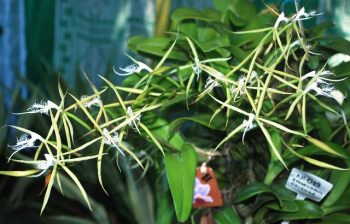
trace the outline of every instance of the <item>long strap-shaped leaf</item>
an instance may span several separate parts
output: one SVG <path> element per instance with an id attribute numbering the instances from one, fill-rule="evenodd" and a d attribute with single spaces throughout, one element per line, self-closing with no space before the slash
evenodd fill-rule
<path id="1" fill-rule="evenodd" d="M 196 166 L 196 155 L 195 151 L 192 146 L 188 144 L 184 144 L 180 152 L 173 153 L 169 152 L 165 152 L 165 164 L 168 181 L 173 199 L 177 218 L 181 223 L 187 220 L 191 212 L 192 206 L 194 183 L 195 174 Z"/>

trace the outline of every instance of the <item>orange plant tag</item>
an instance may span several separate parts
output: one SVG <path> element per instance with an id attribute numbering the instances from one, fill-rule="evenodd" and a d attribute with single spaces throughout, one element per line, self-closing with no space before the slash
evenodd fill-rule
<path id="1" fill-rule="evenodd" d="M 195 182 L 195 186 L 193 200 L 193 206 L 194 208 L 203 207 L 215 207 L 222 206 L 223 204 L 221 193 L 219 189 L 215 175 L 212 169 L 213 168 L 203 166 L 197 168 Z"/>

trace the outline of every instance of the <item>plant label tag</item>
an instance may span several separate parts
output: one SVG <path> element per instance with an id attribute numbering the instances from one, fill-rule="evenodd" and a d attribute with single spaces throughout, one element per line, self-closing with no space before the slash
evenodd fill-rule
<path id="1" fill-rule="evenodd" d="M 204 166 L 206 167 L 201 166 L 203 167 L 198 167 L 196 171 L 195 184 L 193 198 L 193 206 L 194 208 L 205 207 L 215 207 L 222 206 L 223 204 L 221 193 L 219 189 L 215 175 L 212 168 Z"/>
<path id="2" fill-rule="evenodd" d="M 298 200 L 303 200 L 304 198 L 308 198 L 317 202 L 321 201 L 333 187 L 333 184 L 330 183 L 315 175 L 308 172 L 302 171 L 296 168 L 293 168 L 287 181 L 285 185 L 286 188 L 296 193 L 297 193 L 297 197 L 301 198 Z"/>

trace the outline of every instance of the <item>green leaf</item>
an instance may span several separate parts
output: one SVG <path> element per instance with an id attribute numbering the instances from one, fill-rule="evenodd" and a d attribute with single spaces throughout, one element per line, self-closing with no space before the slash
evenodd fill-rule
<path id="1" fill-rule="evenodd" d="M 125 192 L 129 197 L 129 201 L 133 216 L 137 221 L 137 223 L 155 223 L 154 210 L 154 198 L 152 194 L 151 187 L 149 183 L 146 178 L 144 178 L 137 180 L 135 175 L 132 169 L 128 165 L 124 163 L 123 166 L 123 171 L 126 175 L 127 187 L 128 190 Z"/>
<path id="2" fill-rule="evenodd" d="M 68 198 L 77 202 L 86 208 L 88 208 L 88 207 L 84 198 L 75 184 L 72 179 L 69 179 L 66 175 L 62 174 L 60 174 L 61 186 L 62 184 L 62 190 L 65 192 L 64 197 Z M 92 210 L 90 210 L 91 214 L 95 221 L 92 223 L 105 224 L 110 224 L 107 213 L 103 205 L 95 201 L 93 198 L 89 197 L 89 201 L 91 205 Z M 54 188 L 59 191 L 61 190 L 59 185 L 55 183 Z"/>
<path id="3" fill-rule="evenodd" d="M 75 115 L 71 113 L 67 112 L 65 112 L 65 116 L 66 115 L 71 118 L 77 122 L 83 127 L 87 130 L 90 131 L 91 131 L 92 128 L 86 123 L 78 117 Z"/>
<path id="4" fill-rule="evenodd" d="M 176 214 L 178 221 L 183 222 L 187 220 L 191 212 L 192 206 L 193 195 L 194 183 L 196 168 L 196 154 L 194 148 L 188 144 L 184 144 L 180 152 L 173 153 L 167 152 L 165 154 L 165 164 L 168 181 L 173 199 L 175 208 Z"/>
<path id="5" fill-rule="evenodd" d="M 221 130 L 221 131 L 225 130 L 225 126 L 224 128 L 225 123 L 225 119 L 222 117 L 218 116 L 209 124 L 211 116 L 210 114 L 198 114 L 192 117 L 181 117 L 172 121 L 170 125 L 169 126 L 169 135 L 170 137 L 174 135 L 183 124 L 188 121 L 191 121 L 202 125 L 215 130 Z"/>
<path id="6" fill-rule="evenodd" d="M 140 126 L 146 133 L 151 139 L 152 141 L 158 148 L 162 153 L 164 156 L 164 151 L 161 145 L 156 138 L 152 133 L 147 127 L 148 126 L 146 126 L 140 122 L 139 124 Z"/>
<path id="7" fill-rule="evenodd" d="M 322 150 L 334 155 L 336 155 L 344 158 L 348 158 L 349 156 L 345 154 L 346 152 L 340 148 L 333 147 L 326 143 L 314 138 L 310 137 L 306 137 L 306 141 L 307 140 L 312 144 L 316 146 Z"/>
<path id="8" fill-rule="evenodd" d="M 67 166 L 61 165 L 61 169 L 62 167 L 63 169 L 70 177 L 74 182 L 78 188 L 84 199 L 88 206 L 90 210 L 92 210 L 88 197 L 86 193 L 86 192 L 78 179 L 75 174 L 66 167 Z M 54 179 L 53 177 L 52 179 Z"/>
<path id="9" fill-rule="evenodd" d="M 176 21 L 177 22 L 187 19 L 195 19 L 203 21 L 210 22 L 219 21 L 220 19 L 220 15 L 219 13 L 212 10 L 208 10 L 204 12 L 203 13 L 198 11 L 191 8 L 179 8 L 172 13 L 171 19 Z"/>
<path id="10" fill-rule="evenodd" d="M 330 182 L 334 184 L 333 188 L 329 195 L 327 197 L 325 201 L 323 202 L 322 207 L 327 207 L 331 206 L 336 203 L 337 200 L 343 195 L 344 191 L 348 188 L 350 181 L 350 171 L 341 171 L 334 170 L 332 173 L 330 180 Z"/>
<path id="11" fill-rule="evenodd" d="M 287 220 L 285 221 L 292 220 L 313 219 L 319 219 L 323 217 L 323 212 L 320 206 L 312 202 L 303 200 L 295 200 L 295 204 L 299 207 L 297 212 L 286 212 L 279 215 L 277 219 L 280 220 Z"/>
<path id="12" fill-rule="evenodd" d="M 348 224 L 350 219 L 350 214 L 344 213 L 335 213 L 330 215 L 329 215 L 325 217 L 322 221 L 322 224 Z"/>
<path id="13" fill-rule="evenodd" d="M 243 0 L 234 0 L 228 5 L 229 11 L 229 17 L 232 23 L 237 26 L 243 26 L 245 25 L 256 16 L 256 9 L 254 5 L 254 4 L 249 1 Z"/>
<path id="14" fill-rule="evenodd" d="M 224 207 L 222 208 L 221 208 L 214 213 L 213 217 L 215 221 L 215 223 L 220 224 L 237 224 L 241 223 L 240 217 L 233 207 Z"/>
<path id="15" fill-rule="evenodd" d="M 297 212 L 298 210 L 299 209 L 297 204 L 296 204 L 294 199 L 290 201 L 286 200 L 287 201 L 283 200 L 283 206 L 275 202 L 269 203 L 264 206 L 266 207 L 273 210 L 283 212 Z"/>
<path id="16" fill-rule="evenodd" d="M 230 4 L 231 0 L 213 0 L 213 5 L 214 3 L 215 8 L 223 13 L 227 10 L 227 6 Z"/>
<path id="17" fill-rule="evenodd" d="M 163 57 L 164 55 L 167 51 L 173 40 L 169 38 L 165 37 L 154 37 L 152 38 L 146 39 L 142 41 L 141 41 L 137 44 L 136 49 L 138 52 L 150 54 L 156 56 Z M 175 59 L 181 61 L 187 61 L 188 57 L 188 55 L 182 51 L 178 50 L 175 46 L 171 52 L 168 57 L 170 59 Z"/>
<path id="18" fill-rule="evenodd" d="M 282 204 L 282 200 L 281 199 L 270 186 L 260 183 L 257 183 L 250 185 L 245 188 L 240 192 L 237 195 L 235 199 L 235 203 L 239 203 L 257 195 L 265 193 L 269 193 L 275 196 L 277 200 L 278 200 L 280 205 Z"/>
<path id="19" fill-rule="evenodd" d="M 53 184 L 54 184 L 55 176 L 57 172 L 57 166 L 59 165 L 55 164 L 53 167 L 52 172 L 50 177 L 49 182 L 47 186 L 43 202 L 41 209 L 40 215 L 41 214 L 42 214 L 45 208 L 50 196 Z"/>
<path id="20" fill-rule="evenodd" d="M 169 125 L 167 121 L 157 117 L 153 114 L 149 114 L 148 117 L 144 117 L 143 122 L 144 125 L 148 127 L 148 128 L 157 140 L 162 144 L 163 148 L 169 148 L 181 151 L 184 141 L 178 132 L 169 138 Z"/>
<path id="21" fill-rule="evenodd" d="M 168 197 L 168 194 L 163 194 L 158 192 L 158 196 L 159 198 L 157 204 L 158 210 L 157 208 L 156 217 L 156 223 L 159 224 L 171 224 L 173 219 L 174 219 L 174 210 L 171 203 L 170 197 Z"/>
<path id="22" fill-rule="evenodd" d="M 29 176 L 39 172 L 39 170 L 35 170 L 35 169 L 33 170 L 17 171 L 0 171 L 0 175 L 4 175 L 8 176 L 19 177 Z"/>

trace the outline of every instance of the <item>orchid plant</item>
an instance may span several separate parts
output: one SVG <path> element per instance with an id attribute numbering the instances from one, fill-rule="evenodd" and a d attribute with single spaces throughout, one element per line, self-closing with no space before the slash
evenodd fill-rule
<path id="1" fill-rule="evenodd" d="M 347 94 L 336 86 L 347 81 L 346 77 L 336 73 L 336 66 L 330 66 L 319 39 L 308 37 L 308 31 L 299 25 L 304 21 L 312 19 L 321 14 L 314 11 L 308 12 L 303 8 L 288 16 L 271 8 L 256 15 L 251 3 L 243 1 L 248 10 L 252 10 L 254 21 L 231 10 L 235 3 L 215 1 L 217 9 L 205 13 L 187 9 L 178 9 L 172 16 L 173 28 L 168 37 L 145 39 L 141 37 L 131 38 L 129 44 L 131 49 L 142 55 L 158 58 L 158 62 L 151 66 L 128 55 L 134 64 L 114 70 L 116 75 L 125 77 L 124 86 L 118 86 L 102 76 L 105 86 L 99 89 L 91 83 L 92 94 L 79 97 L 64 91 L 59 83 L 58 90 L 61 101 L 54 103 L 49 100 L 33 104 L 27 111 L 16 113 L 20 116 L 42 116 L 50 121 L 52 127 L 40 134 L 18 126 L 8 126 L 24 134 L 10 148 L 9 162 L 25 164 L 28 170 L 0 171 L 2 175 L 36 177 L 49 177 L 41 212 L 43 212 L 49 200 L 54 183 L 60 185 L 60 175 L 68 175 L 79 189 L 88 206 L 90 205 L 86 191 L 71 165 L 89 160 L 95 160 L 99 183 L 107 194 L 101 174 L 104 158 L 113 158 L 116 163 L 126 158 L 132 158 L 141 169 L 148 170 L 143 155 L 152 155 L 152 160 L 164 161 L 169 185 L 178 221 L 186 221 L 191 214 L 191 206 L 193 199 L 193 190 L 203 186 L 194 186 L 196 162 L 208 161 L 216 167 L 228 155 L 255 148 L 265 146 L 264 152 L 269 158 L 263 171 L 266 175 L 260 180 L 263 187 L 256 192 L 270 192 L 277 177 L 283 178 L 296 161 L 327 170 L 347 171 L 350 132 L 348 116 L 349 112 L 346 108 Z M 271 209 L 280 216 L 269 216 L 268 209 L 243 215 L 234 212 L 241 219 L 269 220 L 273 222 L 285 219 L 286 208 L 280 203 Z M 341 118 L 329 126 L 333 126 L 327 138 L 318 134 L 321 130 L 312 123 L 315 113 Z M 254 192 L 247 196 L 249 189 L 240 186 L 234 204 L 242 203 L 258 193 Z M 32 159 L 16 159 L 17 153 L 28 148 L 34 153 Z M 82 128 L 87 132 L 82 136 L 75 136 L 76 128 Z M 341 159 L 336 162 L 329 159 L 322 160 L 319 154 Z M 273 193 L 279 202 L 295 200 L 282 198 L 277 193 Z M 232 206 L 232 198 L 226 198 L 226 203 Z M 190 122 L 195 129 L 182 125 Z M 224 187 L 236 184 L 221 182 Z M 256 147 L 251 144 L 256 140 L 260 142 Z M 276 203 L 270 197 L 266 202 Z M 160 48 L 152 48 L 156 42 Z"/>

